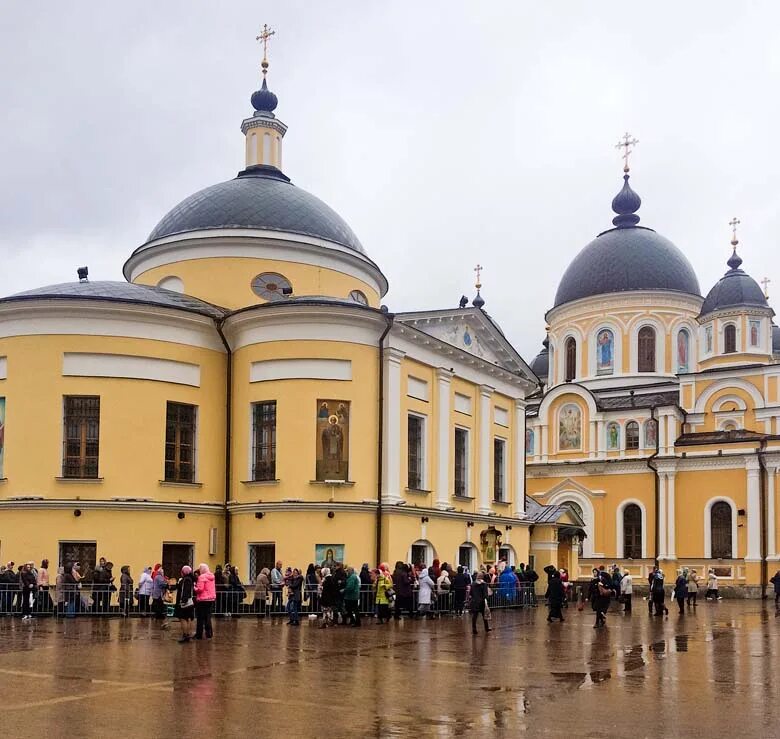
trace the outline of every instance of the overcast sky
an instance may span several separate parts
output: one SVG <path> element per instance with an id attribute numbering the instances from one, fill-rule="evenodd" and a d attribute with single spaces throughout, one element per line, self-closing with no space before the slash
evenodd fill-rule
<path id="1" fill-rule="evenodd" d="M 578 251 L 611 223 L 610 201 L 621 185 L 621 159 L 613 144 L 628 129 L 641 141 L 632 162 L 632 185 L 642 198 L 641 220 L 678 244 L 693 264 L 705 294 L 725 270 L 730 251 L 728 221 L 738 215 L 744 268 L 757 279 L 768 276 L 780 292 L 776 239 L 780 229 L 780 83 L 780 5 L 775 2 L 653 2 L 640 9 L 626 2 L 330 2 L 207 2 L 123 3 L 88 2 L 39 5 L 20 1 L 4 5 L 0 34 L 0 253 L 0 295 L 76 278 L 76 267 L 88 263 L 92 279 L 122 279 L 121 264 L 168 210 L 193 191 L 234 176 L 245 163 L 240 121 L 252 112 L 248 97 L 258 86 L 261 51 L 254 39 L 264 21 L 275 27 L 268 84 L 280 99 L 276 115 L 288 125 L 283 167 L 294 183 L 323 199 L 346 219 L 391 282 L 386 302 L 393 311 L 454 307 L 462 293 L 473 296 L 474 264 L 482 263 L 485 305 L 528 362 L 537 354 L 560 276 Z"/>

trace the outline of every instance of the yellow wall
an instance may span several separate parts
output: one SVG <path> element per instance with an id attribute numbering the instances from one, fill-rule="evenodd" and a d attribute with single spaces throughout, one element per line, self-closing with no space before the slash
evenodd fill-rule
<path id="1" fill-rule="evenodd" d="M 240 257 L 220 257 L 187 260 L 152 268 L 138 275 L 134 281 L 139 284 L 156 285 L 164 278 L 174 276 L 182 279 L 184 293 L 229 309 L 237 309 L 266 302 L 252 291 L 251 284 L 254 278 L 264 272 L 280 273 L 290 281 L 295 296 L 320 295 L 347 299 L 351 290 L 360 290 L 365 294 L 371 307 L 379 307 L 380 296 L 370 285 L 354 277 L 338 271 L 298 262 Z"/>

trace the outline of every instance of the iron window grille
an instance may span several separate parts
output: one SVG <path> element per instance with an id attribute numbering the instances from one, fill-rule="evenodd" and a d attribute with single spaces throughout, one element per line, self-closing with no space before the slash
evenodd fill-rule
<path id="1" fill-rule="evenodd" d="M 638 372 L 655 372 L 656 334 L 654 328 L 647 326 L 643 326 L 638 333 Z"/>
<path id="2" fill-rule="evenodd" d="M 271 481 L 276 479 L 275 453 L 276 449 L 276 401 L 270 401 L 253 404 L 253 452 L 252 481 Z"/>
<path id="3" fill-rule="evenodd" d="M 639 426 L 637 422 L 633 421 L 629 421 L 626 425 L 625 429 L 626 439 L 626 450 L 634 450 L 639 449 Z"/>
<path id="4" fill-rule="evenodd" d="M 165 464 L 165 482 L 175 482 L 192 483 L 195 479 L 195 440 L 196 406 L 172 402 L 168 402 L 166 419 Z"/>
<path id="5" fill-rule="evenodd" d="M 505 441 L 501 439 L 494 439 L 494 502 L 505 502 Z"/>
<path id="6" fill-rule="evenodd" d="M 466 497 L 468 492 L 467 482 L 468 430 L 457 428 L 455 430 L 455 458 L 454 481 L 454 492 L 457 497 Z"/>
<path id="7" fill-rule="evenodd" d="M 423 428 L 424 424 L 423 419 L 418 416 L 412 415 L 408 415 L 408 488 L 416 490 L 423 490 Z"/>
<path id="8" fill-rule="evenodd" d="M 63 478 L 98 479 L 99 447 L 99 430 L 100 400 L 99 396 L 65 396 L 64 405 Z"/>
<path id="9" fill-rule="evenodd" d="M 635 504 L 628 504 L 623 511 L 624 537 L 624 558 L 639 559 L 642 557 L 642 513 L 640 507 Z"/>

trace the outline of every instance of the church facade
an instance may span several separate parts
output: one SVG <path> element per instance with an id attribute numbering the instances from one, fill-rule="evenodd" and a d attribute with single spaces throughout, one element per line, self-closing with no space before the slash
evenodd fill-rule
<path id="1" fill-rule="evenodd" d="M 277 560 L 303 568 L 310 562 L 446 561 L 470 566 L 535 559 L 539 567 L 556 559 L 560 538 L 575 561 L 579 518 L 565 507 L 525 501 L 526 397 L 539 390 L 538 380 L 485 310 L 479 291 L 471 306 L 423 312 L 391 312 L 381 304 L 389 283 L 347 224 L 323 202 L 292 184 L 282 170 L 282 142 L 287 128 L 275 115 L 278 99 L 267 87 L 264 62 L 262 87 L 250 97 L 254 112 L 240 125 L 246 141 L 246 168 L 233 179 L 202 189 L 170 210 L 124 264 L 125 282 L 90 281 L 85 268 L 74 281 L 23 292 L 0 300 L 0 545 L 4 561 L 47 558 L 62 565 L 78 560 L 88 570 L 100 555 L 136 571 L 160 561 L 171 575 L 183 564 L 232 562 L 246 581 Z"/>
<path id="2" fill-rule="evenodd" d="M 593 566 L 616 563 L 642 581 L 657 562 L 670 579 L 680 567 L 694 568 L 704 581 L 712 568 L 722 586 L 744 595 L 759 595 L 780 561 L 780 513 L 777 497 L 777 472 L 780 465 L 780 329 L 773 324 L 774 313 L 758 283 L 742 270 L 734 226 L 733 251 L 724 276 L 703 298 L 695 272 L 684 255 L 671 241 L 639 223 L 640 198 L 630 187 L 627 165 L 622 189 L 612 202 L 614 228 L 601 233 L 576 256 L 559 283 L 554 306 L 547 312 L 548 335 L 532 366 L 545 388 L 529 403 L 526 436 L 528 493 L 536 502 L 568 506 L 584 519 L 586 536 L 580 543 L 579 575 L 586 578 Z"/>

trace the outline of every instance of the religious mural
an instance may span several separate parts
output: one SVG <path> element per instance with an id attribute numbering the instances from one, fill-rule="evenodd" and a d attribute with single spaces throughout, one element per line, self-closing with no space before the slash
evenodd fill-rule
<path id="1" fill-rule="evenodd" d="M 644 429 L 645 448 L 653 448 L 657 446 L 657 422 L 653 419 L 645 421 Z"/>
<path id="2" fill-rule="evenodd" d="M 620 429 L 619 424 L 615 422 L 612 422 L 607 425 L 606 437 L 607 436 L 607 450 L 615 450 L 619 449 L 620 443 Z"/>
<path id="3" fill-rule="evenodd" d="M 690 335 L 688 331 L 685 329 L 681 329 L 677 335 L 677 364 L 679 373 L 689 372 Z"/>
<path id="4" fill-rule="evenodd" d="M 705 326 L 705 353 L 710 354 L 713 350 L 713 337 L 712 326 Z"/>
<path id="5" fill-rule="evenodd" d="M 344 481 L 348 480 L 349 464 L 349 440 L 350 406 L 349 401 L 336 400 L 317 400 L 317 434 L 316 479 L 320 481 L 335 480 Z"/>
<path id="6" fill-rule="evenodd" d="M 750 326 L 750 344 L 753 348 L 759 346 L 760 326 L 760 322 L 758 321 L 752 320 L 749 322 Z"/>
<path id="7" fill-rule="evenodd" d="M 533 429 L 526 429 L 525 436 L 525 447 L 526 455 L 532 455 L 534 452 L 534 433 Z"/>
<path id="8" fill-rule="evenodd" d="M 329 567 L 332 572 L 336 565 L 344 563 L 345 548 L 345 544 L 316 544 L 315 549 L 314 562 L 323 567 Z"/>
<path id="9" fill-rule="evenodd" d="M 582 415 L 579 406 L 573 404 L 569 404 L 562 407 L 559 414 L 559 442 L 558 447 L 560 451 L 571 451 L 581 449 L 582 443 Z"/>
<path id="10" fill-rule="evenodd" d="M 480 547 L 482 554 L 483 560 L 485 564 L 494 564 L 502 543 L 502 534 L 494 526 L 490 526 L 480 533 Z"/>
<path id="11" fill-rule="evenodd" d="M 612 374 L 614 369 L 614 337 L 613 332 L 607 329 L 602 329 L 597 336 L 597 374 L 601 375 L 606 374 Z"/>
<path id="12" fill-rule="evenodd" d="M 5 398 L 0 397 L 0 479 L 4 478 L 4 442 L 5 420 Z"/>

